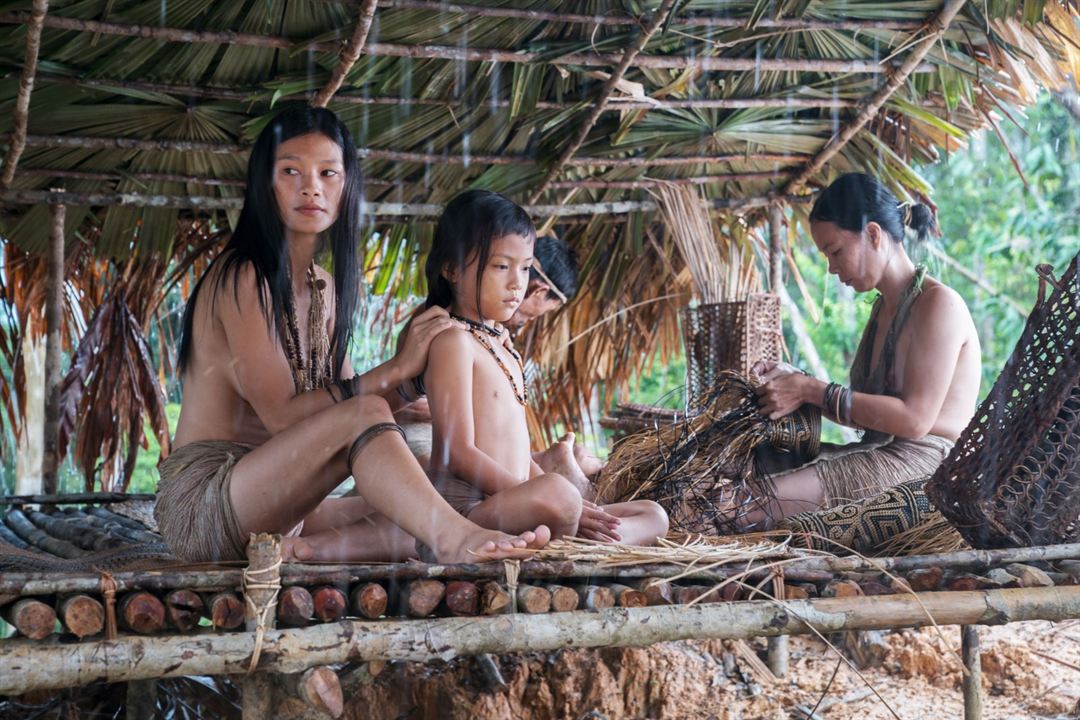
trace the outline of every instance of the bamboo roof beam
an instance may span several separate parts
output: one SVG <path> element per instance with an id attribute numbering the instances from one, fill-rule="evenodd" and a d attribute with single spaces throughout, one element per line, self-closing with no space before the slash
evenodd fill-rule
<path id="1" fill-rule="evenodd" d="M 512 8 L 483 6 L 464 3 L 445 3 L 440 0 L 383 0 L 378 4 L 385 9 L 404 9 L 427 10 L 438 13 L 478 15 L 486 17 L 510 18 L 535 21 L 610 26 L 640 25 L 640 18 L 624 14 L 592 15 Z M 893 30 L 915 30 L 922 26 L 923 22 L 916 20 L 841 20 L 837 21 L 790 18 L 779 19 L 761 18 L 751 27 L 758 29 L 857 31 L 874 29 Z M 747 28 L 750 18 L 745 17 L 689 16 L 679 15 L 671 22 L 680 26 L 723 28 Z M 336 3 L 340 0 L 323 0 Z M 355 0 L 350 0 L 350 4 L 355 4 Z"/>
<path id="2" fill-rule="evenodd" d="M 28 147 L 97 149 L 121 149 L 145 151 L 167 151 L 200 152 L 231 155 L 246 152 L 250 146 L 231 143 L 216 143 L 165 139 L 153 140 L 119 137 L 53 135 L 27 135 L 26 142 Z M 774 163 L 802 162 L 810 158 L 804 154 L 770 153 L 730 153 L 720 155 L 612 158 L 594 157 L 575 157 L 567 160 L 565 166 L 590 167 L 678 167 L 692 165 L 751 162 Z M 534 157 L 519 155 L 448 154 L 425 153 L 378 148 L 357 148 L 358 155 L 361 159 L 428 164 L 493 165 L 535 165 L 537 161 Z"/>
<path id="3" fill-rule="evenodd" d="M 4 159 L 3 172 L 0 178 L 0 189 L 8 188 L 13 180 L 17 165 L 24 148 L 28 127 L 29 107 L 38 61 L 42 31 L 48 8 L 48 0 L 34 0 L 31 11 L 25 14 L 29 16 L 27 23 L 25 60 L 22 67 L 18 92 L 13 113 L 14 119 L 12 139 Z"/>
<path id="4" fill-rule="evenodd" d="M 786 97 L 778 96 L 763 98 L 716 98 L 636 100 L 613 96 L 602 112 L 619 112 L 627 110 L 671 109 L 745 109 L 758 108 L 793 109 L 826 109 L 859 107 L 859 100 L 828 97 Z M 102 78 L 79 78 L 38 73 L 36 81 L 107 90 L 124 89 L 189 97 L 244 102 L 257 101 L 262 96 L 268 103 L 273 90 L 265 87 L 237 88 L 175 85 L 165 83 Z M 410 98 L 358 95 L 337 93 L 333 98 L 334 103 L 353 105 L 442 107 L 453 108 L 460 107 L 464 101 L 433 98 Z M 570 99 L 562 102 L 538 101 L 534 106 L 540 110 L 568 110 L 592 101 L 588 97 L 576 100 Z M 510 100 L 492 98 L 481 101 L 484 105 L 494 108 L 510 108 Z M 283 96 L 281 100 L 310 99 L 311 93 L 296 93 Z"/>
<path id="5" fill-rule="evenodd" d="M 292 51 L 306 49 L 327 52 L 337 51 L 340 46 L 335 42 L 315 42 L 229 31 L 198 31 L 179 28 L 120 24 L 49 15 L 45 20 L 45 26 L 51 28 L 186 43 L 199 43 L 274 48 Z M 889 71 L 891 67 L 874 58 L 856 59 L 736 58 L 709 56 L 676 56 L 638 55 L 633 63 L 637 67 L 660 69 L 748 72 L 796 71 L 800 72 L 881 74 Z M 407 45 L 391 43 L 372 43 L 365 46 L 364 53 L 373 56 L 452 60 L 475 62 L 538 63 L 603 67 L 617 66 L 622 58 L 616 54 L 569 53 L 554 57 L 550 53 L 522 52 L 499 49 L 428 45 Z M 21 24 L 27 20 L 28 13 L 19 11 L 0 14 L 0 24 Z M 932 72 L 935 66 L 927 62 L 916 67 L 915 72 Z"/>
<path id="6" fill-rule="evenodd" d="M 355 29 L 328 81 L 315 95 L 310 102 L 313 107 L 325 107 L 340 87 L 348 73 L 359 57 L 366 41 L 372 22 L 376 6 L 376 0 L 362 0 Z"/>
<path id="7" fill-rule="evenodd" d="M 920 65 L 922 60 L 930 49 L 941 37 L 966 0 L 946 0 L 939 12 L 926 23 L 927 34 L 916 42 L 898 69 L 888 75 L 887 80 L 869 97 L 857 116 L 846 123 L 843 127 L 806 165 L 800 172 L 787 183 L 784 189 L 786 193 L 794 192 L 818 172 L 873 118 L 888 99 Z"/>
<path id="8" fill-rule="evenodd" d="M 529 196 L 529 203 L 534 203 L 541 197 L 548 184 L 560 174 L 567 161 L 574 156 L 585 140 L 601 114 L 617 84 L 621 81 L 631 65 L 669 15 L 675 0 L 663 0 L 663 2 L 635 42 L 627 47 L 618 64 L 610 74 L 590 109 L 581 122 L 576 133 L 547 171 L 545 175 Z"/>
<path id="9" fill-rule="evenodd" d="M 18 170 L 18 176 L 58 178 L 76 180 L 116 182 L 130 180 L 148 183 L 155 182 L 170 182 L 227 187 L 244 187 L 246 183 L 243 178 L 223 178 L 160 173 L 135 172 L 131 173 L 81 171 L 55 168 L 24 168 Z M 366 185 L 378 182 L 365 178 Z"/>
<path id="10" fill-rule="evenodd" d="M 630 190 L 643 189 L 662 184 L 689 185 L 699 185 L 715 183 L 763 180 L 782 178 L 790 175 L 795 170 L 785 170 L 723 174 L 677 178 L 655 178 L 647 177 L 631 180 L 608 180 L 592 178 L 576 180 L 554 181 L 548 184 L 548 190 L 577 188 L 600 189 L 617 189 Z"/>
<path id="11" fill-rule="evenodd" d="M 175 208 L 198 210 L 239 210 L 243 204 L 243 197 L 234 198 L 186 195 L 158 195 L 135 193 L 76 192 L 59 190 L 31 190 L 9 189 L 0 192 L 0 203 L 30 205 L 59 203 L 80 206 L 129 206 Z M 560 217 L 603 215 L 617 215 L 635 212 L 655 212 L 658 206 L 652 201 L 621 200 L 595 203 L 526 204 L 522 207 L 531 215 L 537 217 Z M 438 217 L 444 209 L 442 204 L 373 202 L 364 204 L 363 214 L 380 217 Z M 718 198 L 710 201 L 710 207 L 717 210 L 764 205 L 776 200 L 779 196 L 771 196 L 758 198 Z M 810 196 L 782 196 L 785 201 L 799 202 Z"/>

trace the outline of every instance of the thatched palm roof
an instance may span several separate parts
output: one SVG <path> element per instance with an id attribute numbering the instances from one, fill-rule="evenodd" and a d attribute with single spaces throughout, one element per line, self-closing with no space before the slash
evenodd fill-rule
<path id="1" fill-rule="evenodd" d="M 891 4 L 866 0 L 560 0 L 539 4 L 521 1 L 355 0 L 79 0 L 0 2 L 0 132 L 8 137 L 2 230 L 5 237 L 28 251 L 42 252 L 48 235 L 47 202 L 65 202 L 69 230 L 78 229 L 100 255 L 123 258 L 134 250 L 172 253 L 179 220 L 210 215 L 224 225 L 240 204 L 247 147 L 277 106 L 318 96 L 349 123 L 363 161 L 371 221 L 366 229 L 373 284 L 379 290 L 419 290 L 418 266 L 439 204 L 466 187 L 484 187 L 510 194 L 572 243 L 583 257 L 582 294 L 549 328 L 564 339 L 592 327 L 587 342 L 574 343 L 560 365 L 583 389 L 601 377 L 621 381 L 660 345 L 676 343 L 674 302 L 650 299 L 689 296 L 689 278 L 658 220 L 648 187 L 661 180 L 700 185 L 717 212 L 743 215 L 726 232 L 744 233 L 778 197 L 797 204 L 837 172 L 862 168 L 884 177 L 901 196 L 931 196 L 916 166 L 963 146 L 967 134 L 1031 101 L 1038 87 L 1080 76 L 1080 18 L 1075 3 L 1062 0 L 915 0 Z"/>

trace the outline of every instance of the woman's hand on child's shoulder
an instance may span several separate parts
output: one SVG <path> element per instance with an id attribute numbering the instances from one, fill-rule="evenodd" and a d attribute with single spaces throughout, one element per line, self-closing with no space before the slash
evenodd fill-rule
<path id="1" fill-rule="evenodd" d="M 413 318 L 404 341 L 400 350 L 394 359 L 405 378 L 415 377 L 423 373 L 427 365 L 428 355 L 432 341 L 443 331 L 454 328 L 464 329 L 464 324 L 452 319 L 445 308 L 431 307 Z"/>

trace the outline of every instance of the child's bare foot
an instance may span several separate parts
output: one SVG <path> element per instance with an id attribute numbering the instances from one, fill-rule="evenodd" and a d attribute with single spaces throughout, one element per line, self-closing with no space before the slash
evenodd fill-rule
<path id="1" fill-rule="evenodd" d="M 589 498 L 593 495 L 590 480 L 583 471 L 574 455 L 574 433 L 570 432 L 542 453 L 542 458 L 536 461 L 545 472 L 561 475 L 572 483 L 581 493 L 583 497 Z"/>
<path id="2" fill-rule="evenodd" d="M 283 562 L 306 562 L 311 560 L 314 556 L 314 550 L 308 542 L 302 537 L 297 536 L 295 537 L 282 537 L 280 548 Z"/>
<path id="3" fill-rule="evenodd" d="M 533 531 L 527 531 L 515 536 L 474 526 L 475 530 L 465 535 L 457 546 L 436 553 L 438 560 L 444 563 L 468 563 L 489 560 L 521 558 L 529 556 L 528 551 L 544 547 L 551 539 L 550 529 L 544 525 L 540 525 Z"/>

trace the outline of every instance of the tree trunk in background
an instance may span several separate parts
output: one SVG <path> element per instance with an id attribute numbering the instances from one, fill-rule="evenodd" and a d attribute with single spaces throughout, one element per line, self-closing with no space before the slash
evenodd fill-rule
<path id="1" fill-rule="evenodd" d="M 45 391 L 45 336 L 35 333 L 30 320 L 24 333 L 21 347 L 25 376 L 26 409 L 21 424 L 16 428 L 17 442 L 15 495 L 38 494 L 42 491 L 43 437 L 41 431 L 44 421 Z"/>

